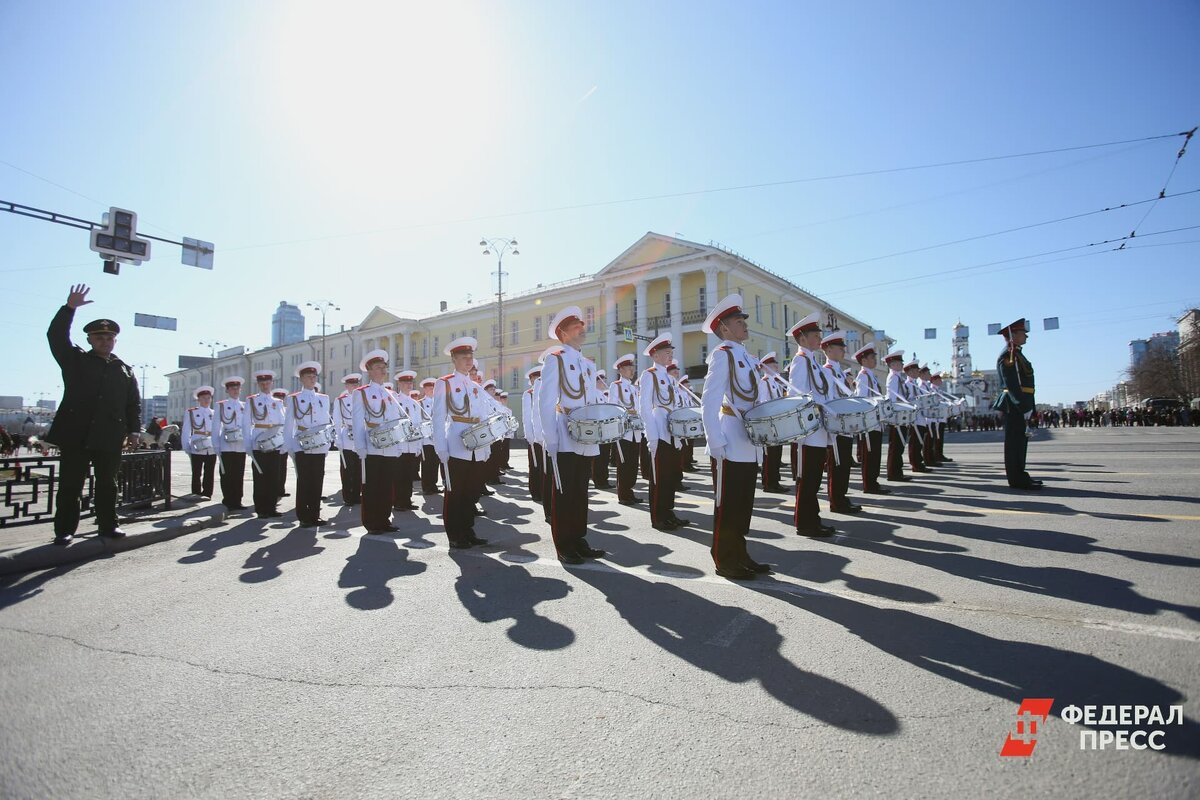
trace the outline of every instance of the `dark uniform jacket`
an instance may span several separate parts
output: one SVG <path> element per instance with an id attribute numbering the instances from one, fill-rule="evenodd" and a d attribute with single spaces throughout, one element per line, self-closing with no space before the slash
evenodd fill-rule
<path id="1" fill-rule="evenodd" d="M 1035 394 L 1034 371 L 1031 363 L 1023 354 L 1020 347 L 1006 349 L 1001 353 L 997 363 L 997 370 L 1001 384 L 1001 391 L 993 407 L 1002 411 L 1014 410 L 1022 414 L 1033 411 L 1035 407 Z"/>
<path id="2" fill-rule="evenodd" d="M 83 448 L 101 450 L 120 450 L 126 435 L 140 431 L 141 404 L 138 385 L 131 368 L 114 355 L 106 360 L 73 344 L 68 333 L 75 311 L 64 304 L 52 320 L 47 333 L 50 348 L 61 369 L 64 388 L 64 397 L 45 440 L 64 448 Z"/>

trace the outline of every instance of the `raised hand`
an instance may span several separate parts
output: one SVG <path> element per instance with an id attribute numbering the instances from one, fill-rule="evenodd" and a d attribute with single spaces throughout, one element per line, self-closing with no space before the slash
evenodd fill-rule
<path id="1" fill-rule="evenodd" d="M 80 284 L 72 286 L 67 301 L 68 307 L 75 309 L 86 304 L 92 303 L 93 301 L 85 299 L 90 290 L 88 286 Z"/>

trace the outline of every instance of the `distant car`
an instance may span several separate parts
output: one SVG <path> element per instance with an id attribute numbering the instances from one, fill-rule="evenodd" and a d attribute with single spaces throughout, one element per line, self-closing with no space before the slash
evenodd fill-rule
<path id="1" fill-rule="evenodd" d="M 1143 402 L 1143 408 L 1156 411 L 1167 410 L 1173 410 L 1181 408 L 1185 405 L 1181 400 L 1174 398 L 1150 398 Z"/>

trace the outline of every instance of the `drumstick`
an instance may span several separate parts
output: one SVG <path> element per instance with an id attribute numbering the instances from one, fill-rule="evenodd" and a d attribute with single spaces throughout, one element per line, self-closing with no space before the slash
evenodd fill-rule
<path id="1" fill-rule="evenodd" d="M 561 494 L 563 492 L 561 478 L 557 463 L 557 455 L 551 455 L 550 460 L 557 491 Z"/>
<path id="2" fill-rule="evenodd" d="M 722 497 L 723 471 L 724 458 L 716 460 L 716 483 L 714 493 L 714 503 L 716 508 L 721 507 Z"/>
<path id="3" fill-rule="evenodd" d="M 443 480 L 447 494 L 451 493 L 452 491 L 449 468 L 447 463 L 444 462 L 440 464 L 442 472 Z"/>

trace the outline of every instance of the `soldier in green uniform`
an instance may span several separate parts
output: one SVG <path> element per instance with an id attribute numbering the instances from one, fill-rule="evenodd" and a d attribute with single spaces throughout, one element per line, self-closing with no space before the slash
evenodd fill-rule
<path id="1" fill-rule="evenodd" d="M 112 538 L 125 536 L 117 525 L 116 504 L 122 446 L 134 447 L 139 442 L 141 405 L 138 385 L 131 368 L 112 353 L 120 329 L 115 321 L 100 318 L 83 326 L 92 350 L 85 351 L 70 341 L 70 327 L 77 307 L 93 302 L 86 299 L 89 289 L 85 284 L 71 287 L 66 304 L 59 309 L 47 331 L 50 349 L 62 372 L 64 395 L 45 440 L 58 446 L 62 454 L 54 523 L 55 543 L 64 545 L 70 542 L 78 527 L 82 489 L 90 463 L 95 470 L 94 499 L 99 535 Z"/>
<path id="2" fill-rule="evenodd" d="M 1000 355 L 997 364 L 997 372 L 1000 378 L 1001 390 L 993 406 L 1004 416 L 1004 453 L 1006 477 L 1010 486 L 1017 489 L 1036 490 L 1043 488 L 1043 481 L 1032 479 L 1026 469 L 1027 445 L 1026 420 L 1035 408 L 1035 388 L 1033 367 L 1021 350 L 1028 337 L 1027 321 L 1022 318 L 1002 328 L 1000 332 L 1007 341 L 1007 345 Z"/>

